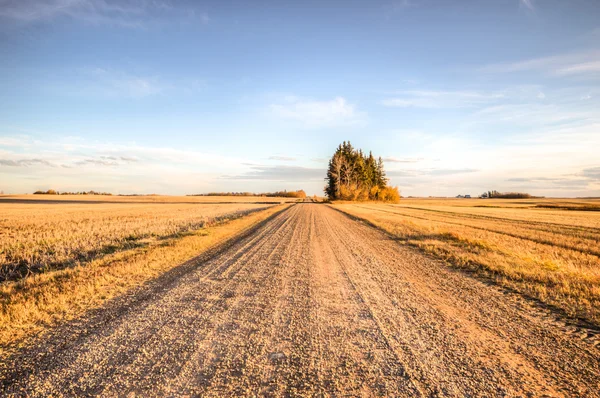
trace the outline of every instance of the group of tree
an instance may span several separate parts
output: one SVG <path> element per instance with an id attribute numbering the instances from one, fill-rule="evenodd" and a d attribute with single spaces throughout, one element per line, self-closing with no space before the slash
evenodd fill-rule
<path id="1" fill-rule="evenodd" d="M 190 195 L 191 196 L 233 196 L 244 197 L 242 196 L 251 197 L 276 197 L 295 198 L 299 198 L 303 199 L 307 197 L 307 196 L 304 190 L 300 190 L 290 191 L 285 190 L 283 191 L 269 192 L 263 193 L 241 192 L 214 192 L 202 194 Z"/>
<path id="2" fill-rule="evenodd" d="M 43 195 L 100 195 L 111 196 L 112 194 L 113 193 L 103 192 L 97 192 L 92 190 L 85 192 L 86 191 L 74 192 L 65 192 L 67 191 L 60 192 L 53 189 L 48 189 L 50 190 L 44 191 L 39 190 L 34 192 L 34 194 L 38 195 L 42 194 Z"/>
<path id="3" fill-rule="evenodd" d="M 326 180 L 327 183 L 324 190 L 327 197 L 331 200 L 365 201 L 369 200 L 391 202 L 399 202 L 400 194 L 397 187 L 388 186 L 382 158 L 378 157 L 377 161 L 371 152 L 367 155 L 363 153 L 361 149 L 354 149 L 350 142 L 343 141 L 336 150 L 329 162 Z"/>
<path id="4" fill-rule="evenodd" d="M 279 191 L 270 193 L 266 193 L 259 196 L 274 197 L 298 198 L 303 199 L 307 197 L 307 196 L 304 190 L 291 191 L 287 191 L 285 190 L 283 191 Z"/>
<path id="5" fill-rule="evenodd" d="M 533 196 L 527 193 L 513 192 L 506 192 L 502 193 L 495 190 L 491 190 L 493 191 L 488 191 L 483 193 L 480 198 L 489 198 L 512 199 L 528 199 L 533 198 Z"/>

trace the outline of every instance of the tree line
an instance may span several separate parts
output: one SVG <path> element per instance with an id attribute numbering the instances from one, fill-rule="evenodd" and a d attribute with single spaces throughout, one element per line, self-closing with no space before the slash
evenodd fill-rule
<path id="1" fill-rule="evenodd" d="M 526 199 L 535 198 L 535 197 L 527 193 L 515 192 L 506 192 L 502 193 L 495 190 L 491 190 L 493 191 L 488 191 L 483 193 L 480 198 L 490 198 L 513 199 Z"/>
<path id="2" fill-rule="evenodd" d="M 263 193 L 241 192 L 212 192 L 203 194 L 187 195 L 190 196 L 224 196 L 255 197 L 276 197 L 295 198 L 299 198 L 303 199 L 307 197 L 307 196 L 304 190 L 289 191 L 285 190 L 283 191 L 269 192 Z"/>
<path id="3" fill-rule="evenodd" d="M 354 149 L 350 142 L 343 141 L 336 150 L 329 162 L 326 180 L 325 193 L 330 200 L 339 200 L 362 201 L 370 200 L 392 202 L 399 202 L 400 194 L 397 187 L 388 186 L 389 181 L 385 173 L 382 157 L 376 160 L 371 152 L 367 155 L 360 149 Z"/>
<path id="4" fill-rule="evenodd" d="M 48 189 L 50 190 L 44 191 L 39 190 L 34 192 L 33 194 L 40 195 L 98 195 L 111 196 L 112 194 L 113 193 L 105 192 L 97 192 L 92 190 L 85 192 L 86 191 L 74 192 L 70 192 L 64 191 L 60 192 L 53 189 Z"/>

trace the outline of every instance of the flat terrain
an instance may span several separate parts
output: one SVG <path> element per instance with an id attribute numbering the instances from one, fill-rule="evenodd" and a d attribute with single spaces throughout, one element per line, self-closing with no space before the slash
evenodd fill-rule
<path id="1" fill-rule="evenodd" d="M 27 197 L 0 197 L 2 215 L 0 219 L 0 280 L 15 280 L 31 273 L 45 272 L 87 262 L 110 253 L 148 244 L 154 241 L 196 230 L 222 221 L 242 216 L 251 212 L 267 208 L 272 204 L 248 202 L 246 197 L 236 202 L 186 202 L 185 198 L 149 197 L 142 201 L 121 201 L 119 197 L 101 197 L 51 196 L 47 199 L 39 199 L 39 195 Z"/>
<path id="2" fill-rule="evenodd" d="M 48 203 L 53 204 L 59 202 L 67 204 L 72 203 L 101 203 L 144 204 L 160 203 L 167 204 L 221 204 L 258 203 L 262 204 L 267 203 L 273 204 L 285 202 L 297 202 L 296 198 L 269 197 L 255 196 L 177 196 L 143 195 L 137 196 L 131 195 L 127 196 L 111 195 L 38 195 L 28 194 L 26 195 L 0 195 L 0 203 Z"/>
<path id="3" fill-rule="evenodd" d="M 369 203 L 353 203 L 336 205 L 338 209 L 367 221 L 384 230 L 397 239 L 399 243 L 413 247 L 431 256 L 445 261 L 450 266 L 468 270 L 492 279 L 497 283 L 538 300 L 573 317 L 600 327 L 600 200 L 562 199 L 530 199 L 526 200 L 478 199 L 406 199 L 395 205 L 385 205 Z"/>
<path id="4" fill-rule="evenodd" d="M 123 202 L 121 197 L 101 196 L 83 196 L 29 195 L 25 196 L 0 196 L 0 362 L 6 350 L 21 344 L 39 332 L 67 319 L 73 319 L 115 297 L 198 255 L 285 207 L 277 202 L 260 203 L 250 202 L 245 197 L 226 198 L 227 202 L 190 202 L 187 197 L 125 197 L 130 202 Z M 40 202 L 39 196 L 47 197 Z"/>
<path id="5" fill-rule="evenodd" d="M 323 204 L 297 204 L 275 215 L 220 251 L 179 266 L 139 289 L 113 301 L 85 317 L 59 326 L 34 346 L 20 350 L 0 367 L 0 384 L 3 394 L 40 396 L 57 395 L 126 395 L 162 396 L 183 395 L 216 396 L 263 394 L 268 395 L 507 396 L 600 396 L 600 354 L 595 336 L 569 327 L 556 316 L 513 293 L 455 270 L 410 246 L 399 244 L 396 240 Z"/>

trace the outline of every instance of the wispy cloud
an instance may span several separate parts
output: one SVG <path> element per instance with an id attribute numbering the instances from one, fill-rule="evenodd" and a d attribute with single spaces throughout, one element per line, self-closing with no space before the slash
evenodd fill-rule
<path id="1" fill-rule="evenodd" d="M 425 90 L 413 90 L 411 91 L 402 91 L 393 97 L 382 100 L 381 104 L 388 107 L 402 107 L 429 108 L 433 109 L 438 108 L 460 108 L 476 106 L 498 100 L 504 97 L 504 94 L 500 92 L 494 92 L 490 93 L 471 91 L 447 91 Z"/>
<path id="2" fill-rule="evenodd" d="M 271 156 L 268 158 L 269 160 L 284 161 L 296 161 L 297 159 L 298 158 L 287 156 L 282 156 L 274 155 L 276 156 Z"/>
<path id="3" fill-rule="evenodd" d="M 555 71 L 555 74 L 560 76 L 580 74 L 589 73 L 595 73 L 600 74 L 600 59 L 588 62 L 583 62 L 576 64 L 568 65 L 560 68 Z"/>
<path id="4" fill-rule="evenodd" d="M 532 11 L 536 10 L 535 9 L 534 0 L 519 0 L 520 5 Z"/>
<path id="5" fill-rule="evenodd" d="M 399 158 L 390 156 L 388 157 L 384 157 L 381 159 L 385 162 L 392 163 L 415 163 L 420 161 L 424 159 L 422 158 Z"/>
<path id="6" fill-rule="evenodd" d="M 434 176 L 446 176 L 462 174 L 469 173 L 474 173 L 479 171 L 478 169 L 468 168 L 461 169 L 418 169 L 396 170 L 392 170 L 387 172 L 388 177 L 411 177 Z"/>
<path id="7" fill-rule="evenodd" d="M 89 165 L 104 166 L 120 166 L 127 165 L 131 163 L 135 163 L 139 161 L 138 158 L 127 156 L 100 156 L 96 158 L 89 158 L 80 160 L 73 163 L 74 165 L 83 166 Z"/>
<path id="8" fill-rule="evenodd" d="M 465 168 L 463 169 L 437 169 L 431 170 L 425 173 L 434 176 L 444 176 L 469 173 L 474 173 L 480 171 L 477 169 L 469 168 Z"/>
<path id="9" fill-rule="evenodd" d="M 24 147 L 0 144 L 0 184 L 3 191 L 16 192 L 32 192 L 36 190 L 52 188 L 69 191 L 92 189 L 119 193 L 158 193 L 179 194 L 227 190 L 244 185 L 228 183 L 218 177 L 223 174 L 240 174 L 249 169 L 242 165 L 247 159 L 220 155 L 205 151 L 167 147 L 152 147 L 129 142 L 111 142 L 91 141 L 76 137 L 57 137 L 53 139 L 41 140 L 15 135 L 6 135 L 2 141 L 7 144 L 13 144 L 15 140 L 31 143 Z M 260 179 L 255 179 L 255 183 L 260 186 Z M 241 189 L 253 189 L 249 185 Z M 268 189 L 263 186 L 255 189 Z"/>
<path id="10" fill-rule="evenodd" d="M 547 189 L 583 189 L 588 188 L 591 182 L 600 180 L 600 167 L 584 169 L 580 172 L 572 174 L 555 176 L 553 177 L 542 177 L 538 176 L 530 177 L 518 177 L 506 179 L 509 182 L 518 183 L 517 187 L 522 187 L 526 189 L 537 188 L 541 187 Z"/>
<path id="11" fill-rule="evenodd" d="M 0 165 L 4 166 L 15 167 L 28 167 L 38 165 L 46 166 L 51 167 L 56 167 L 56 165 L 46 160 L 37 158 L 30 159 L 20 159 L 16 160 L 6 159 L 0 159 Z"/>
<path id="12" fill-rule="evenodd" d="M 191 9 L 176 8 L 169 3 L 157 0 L 124 0 L 120 1 L 98 0 L 3 0 L 0 9 L 0 18 L 25 23 L 31 23 L 39 21 L 49 21 L 59 18 L 68 18 L 92 25 L 108 25 L 131 28 L 142 27 L 149 21 L 167 13 L 171 15 L 178 14 L 187 18 L 194 18 L 203 23 L 209 23 L 208 14 Z"/>
<path id="13" fill-rule="evenodd" d="M 539 72 L 543 73 L 550 76 L 560 77 L 569 76 L 600 76 L 600 49 L 590 49 L 590 50 L 530 59 L 509 63 L 488 65 L 480 69 L 482 72 L 491 73 Z"/>
<path id="14" fill-rule="evenodd" d="M 279 103 L 269 105 L 268 109 L 271 114 L 280 118 L 299 122 L 308 127 L 324 127 L 350 125 L 361 123 L 365 121 L 366 114 L 358 111 L 355 105 L 351 104 L 343 97 L 337 97 L 328 101 L 322 101 L 300 98 L 289 96 Z"/>
<path id="15" fill-rule="evenodd" d="M 92 142 L 76 137 L 67 137 L 49 141 L 34 140 L 24 136 L 7 136 L 6 143 L 13 144 L 9 138 L 32 143 L 25 148 L 5 145 L 0 140 L 0 165 L 18 167 L 25 167 L 37 165 L 53 167 L 63 164 L 70 167 L 91 166 L 115 166 L 142 169 L 154 164 L 163 165 L 167 167 L 178 167 L 176 166 L 195 168 L 199 166 L 220 164 L 224 169 L 239 166 L 242 160 L 235 158 L 198 151 L 163 147 L 154 147 L 139 145 L 135 143 Z"/>
<path id="16" fill-rule="evenodd" d="M 0 146 L 19 147 L 25 147 L 34 144 L 34 140 L 26 135 L 18 135 L 14 136 L 0 136 Z"/>
<path id="17" fill-rule="evenodd" d="M 224 175 L 220 178 L 235 180 L 252 180 L 283 181 L 306 182 L 313 180 L 323 180 L 326 170 L 318 168 L 312 168 L 297 166 L 284 166 L 280 165 L 276 166 L 272 166 L 254 165 L 256 166 L 251 166 L 248 172 L 236 175 Z"/>
<path id="18" fill-rule="evenodd" d="M 587 168 L 582 170 L 581 175 L 592 180 L 596 181 L 600 181 L 600 166 L 596 167 Z"/>
<path id="19" fill-rule="evenodd" d="M 119 159 L 126 162 L 137 162 L 140 160 L 134 157 L 120 156 Z"/>

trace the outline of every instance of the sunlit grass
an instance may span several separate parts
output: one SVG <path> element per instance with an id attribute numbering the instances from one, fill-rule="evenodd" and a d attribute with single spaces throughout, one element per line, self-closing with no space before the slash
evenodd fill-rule
<path id="1" fill-rule="evenodd" d="M 5 246 L 27 248 L 42 258 L 52 259 L 54 265 L 67 259 L 69 266 L 48 267 L 27 277 L 0 283 L 0 354 L 4 353 L 58 322 L 74 318 L 192 258 L 282 209 L 282 205 L 270 206 L 251 204 L 195 205 L 177 204 L 119 204 L 3 205 L 1 242 Z M 88 257 L 85 261 L 68 257 L 95 250 L 103 254 Z"/>
<path id="2" fill-rule="evenodd" d="M 0 221 L 0 280 L 17 280 L 28 275 L 68 267 L 73 267 L 116 252 L 145 246 L 154 241 L 182 235 L 220 221 L 242 216 L 250 212 L 266 208 L 268 204 L 239 203 L 217 204 L 160 203 L 111 203 L 110 201 L 101 203 L 67 203 L 58 198 L 58 203 L 46 204 L 0 203 L 2 214 Z"/>
<path id="3" fill-rule="evenodd" d="M 411 199 L 396 205 L 361 204 L 339 204 L 337 208 L 354 216 L 367 220 L 398 238 L 400 242 L 417 248 L 445 261 L 450 265 L 475 271 L 493 278 L 497 282 L 562 309 L 572 316 L 584 318 L 600 325 L 600 213 L 591 211 L 573 211 L 573 207 L 580 206 L 576 201 L 570 199 L 568 204 L 559 203 L 551 210 L 537 206 L 541 202 L 506 200 L 469 200 Z M 588 207 L 590 201 L 581 201 Z"/>

